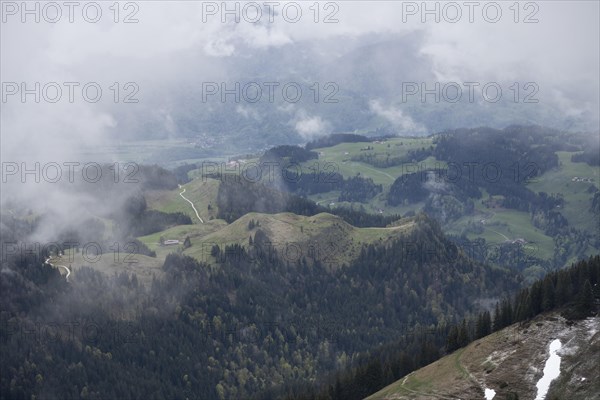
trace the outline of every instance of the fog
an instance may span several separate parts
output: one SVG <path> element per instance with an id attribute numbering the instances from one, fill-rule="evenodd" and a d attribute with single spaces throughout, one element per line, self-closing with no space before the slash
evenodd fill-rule
<path id="1" fill-rule="evenodd" d="M 483 4 L 472 12 L 473 23 L 469 21 L 469 8 L 457 2 L 462 16 L 454 23 L 455 11 L 439 5 L 440 21 L 420 11 L 421 3 L 377 1 L 349 1 L 320 3 L 318 16 L 309 3 L 281 2 L 272 14 L 266 3 L 228 3 L 230 7 L 240 6 L 240 21 L 222 13 L 222 2 L 152 2 L 119 3 L 118 17 L 108 3 L 99 3 L 102 13 L 97 22 L 87 22 L 82 13 L 85 2 L 73 11 L 73 22 L 69 22 L 69 9 L 59 1 L 60 19 L 54 10 L 39 3 L 39 16 L 24 13 L 20 2 L 3 2 L 1 31 L 2 73 L 1 154 L 3 163 L 44 163 L 126 161 L 121 154 L 106 152 L 94 159 L 88 149 L 115 145 L 123 140 L 172 138 L 221 139 L 217 150 L 223 153 L 259 149 L 282 142 L 302 143 L 325 134 L 357 130 L 365 133 L 383 127 L 395 134 L 422 135 L 467 124 L 476 114 L 478 123 L 501 127 L 511 123 L 532 123 L 562 128 L 596 131 L 598 124 L 598 101 L 599 39 L 597 2 L 538 2 L 533 9 L 520 8 L 518 16 L 503 2 L 499 22 L 489 22 L 494 10 L 483 16 Z M 513 82 L 536 82 L 538 104 L 471 103 L 444 104 L 414 96 L 409 103 L 401 100 L 402 82 L 433 83 L 499 82 L 507 98 L 513 95 L 509 88 Z M 79 219 L 91 209 L 111 207 L 111 202 L 64 190 L 64 185 L 21 179 L 18 173 L 5 179 L 3 166 L 3 199 L 36 207 L 41 202 L 62 219 Z M 203 102 L 207 82 L 225 83 L 228 90 L 237 82 L 278 82 L 273 102 L 267 100 L 267 90 L 259 102 L 216 94 Z M 304 87 L 301 102 L 282 100 L 280 87 L 292 81 Z M 86 101 L 81 88 L 92 81 L 103 93 L 97 102 Z M 451 106 L 451 116 L 432 124 L 431 114 Z M 41 97 L 37 103 L 34 93 L 22 96 L 22 82 L 29 91 L 39 82 Z M 63 92 L 57 102 L 50 101 L 57 85 Z M 72 102 L 65 81 L 74 83 Z M 302 17 L 294 23 L 295 7 L 300 7 Z M 262 5 L 262 16 L 258 18 L 254 4 Z M 310 87 L 318 82 L 318 101 Z M 57 83 L 44 93 L 45 84 Z M 330 94 L 337 102 L 323 101 Z M 524 23 L 528 16 L 535 23 Z"/>
<path id="2" fill-rule="evenodd" d="M 16 94 L 9 96 L 3 103 L 3 157 L 23 148 L 25 139 L 31 144 L 25 153 L 40 160 L 50 147 L 66 157 L 83 145 L 94 145 L 119 136 L 146 137 L 148 118 L 157 123 L 151 133 L 159 137 L 183 135 L 185 119 L 208 118 L 207 103 L 197 102 L 203 82 L 242 82 L 258 79 L 275 82 L 337 82 L 341 93 L 370 87 L 365 112 L 388 120 L 400 132 L 411 133 L 414 117 L 397 103 L 390 93 L 398 94 L 401 88 L 393 83 L 406 81 L 451 82 L 537 82 L 541 107 L 558 107 L 567 116 L 585 117 L 591 127 L 598 119 L 598 4 L 594 2 L 537 2 L 538 9 L 521 9 L 516 24 L 514 11 L 502 5 L 500 22 L 492 23 L 484 19 L 483 6 L 472 11 L 473 23 L 469 22 L 469 9 L 458 3 L 462 18 L 453 24 L 454 10 L 438 4 L 440 23 L 435 23 L 435 15 L 424 15 L 418 2 L 416 11 L 401 2 L 335 2 L 336 8 L 320 3 L 319 20 L 332 19 L 334 23 L 314 22 L 315 12 L 306 4 L 301 5 L 302 18 L 294 24 L 285 20 L 294 17 L 292 7 L 283 12 L 285 1 L 272 14 L 264 4 L 262 14 L 256 23 L 246 22 L 257 18 L 253 7 L 244 7 L 247 3 L 228 2 L 232 9 L 237 4 L 240 9 L 240 23 L 235 23 L 233 15 L 223 15 L 222 4 L 207 2 L 137 2 L 137 9 L 121 7 L 119 20 L 132 14 L 137 23 L 114 23 L 115 14 L 106 3 L 102 5 L 102 16 L 97 24 L 86 22 L 79 7 L 73 11 L 74 23 L 69 23 L 67 6 L 60 7 L 63 14 L 57 23 L 45 22 L 56 13 L 52 9 L 40 10 L 40 23 L 34 23 L 35 15 L 23 15 L 20 4 L 16 12 L 3 2 L 2 47 L 2 82 L 26 82 L 29 89 L 34 83 L 63 82 L 99 82 L 104 94 L 98 103 L 87 103 L 76 89 L 73 103 L 66 101 L 66 89 L 60 101 L 52 105 L 45 101 L 35 104 L 31 94 L 24 105 Z M 311 104 L 311 111 L 292 103 L 293 112 L 270 107 L 266 109 L 242 100 L 240 105 L 246 120 L 250 115 L 259 125 L 261 113 L 272 112 L 301 138 L 340 129 L 330 117 L 341 104 L 328 111 L 323 104 Z M 139 86 L 138 104 L 113 103 L 111 84 L 134 82 Z M 531 13 L 538 23 L 522 23 Z M 378 47 L 394 51 L 377 52 Z M 121 101 L 127 92 L 121 87 Z"/>

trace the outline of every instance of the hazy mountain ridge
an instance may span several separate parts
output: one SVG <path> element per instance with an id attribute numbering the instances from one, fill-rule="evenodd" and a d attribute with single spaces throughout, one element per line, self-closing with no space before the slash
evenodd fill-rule
<path id="1" fill-rule="evenodd" d="M 540 124 L 568 130 L 595 130 L 598 125 L 598 116 L 587 112 L 567 113 L 543 90 L 534 97 L 539 102 L 532 104 L 523 103 L 523 93 L 516 102 L 511 87 L 515 81 L 492 81 L 504 91 L 498 102 L 486 102 L 478 91 L 472 101 L 467 88 L 461 80 L 440 80 L 430 57 L 421 52 L 423 38 L 421 32 L 391 38 L 376 37 L 352 40 L 340 50 L 334 51 L 333 44 L 326 40 L 320 45 L 333 48 L 325 58 L 312 43 L 294 43 L 275 48 L 253 50 L 259 57 L 249 64 L 249 56 L 240 52 L 226 61 L 218 60 L 223 69 L 215 79 L 203 80 L 193 77 L 184 84 L 177 82 L 177 98 L 164 94 L 174 86 L 151 87 L 152 93 L 144 105 L 136 106 L 137 119 L 129 124 L 131 116 L 119 109 L 115 109 L 115 118 L 121 122 L 112 133 L 131 138 L 186 138 L 199 144 L 198 156 L 212 156 L 215 151 L 256 151 L 272 144 L 300 144 L 320 136 L 338 132 L 359 132 L 371 136 L 382 133 L 421 136 L 448 129 L 473 128 L 480 126 L 502 128 L 509 124 Z M 446 83 L 460 87 L 463 95 L 457 102 L 446 101 L 442 88 Z M 290 101 L 281 90 L 287 83 L 301 88 L 302 93 L 298 101 Z M 260 88 L 261 98 L 254 102 L 255 88 L 247 94 L 241 88 L 249 84 Z M 437 99 L 432 95 L 422 98 L 421 89 L 433 90 L 439 84 Z M 237 100 L 233 94 L 222 98 L 222 87 L 233 91 L 239 85 Z M 269 99 L 268 82 L 277 82 L 274 99 Z M 207 96 L 207 84 L 218 86 L 216 94 Z M 312 129 L 304 130 L 301 123 L 311 121 Z M 417 95 L 408 95 L 413 88 L 405 85 L 417 85 Z M 259 60 L 278 59 L 277 65 Z M 160 150 L 154 155 L 154 160 L 162 159 Z M 299 53 L 309 63 L 298 62 Z M 489 82 L 481 81 L 478 90 Z M 138 118 L 145 121 L 143 126 L 139 126 Z"/>

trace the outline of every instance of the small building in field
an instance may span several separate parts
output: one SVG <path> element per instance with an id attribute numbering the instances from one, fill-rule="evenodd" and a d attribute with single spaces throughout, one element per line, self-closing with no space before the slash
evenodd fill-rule
<path id="1" fill-rule="evenodd" d="M 177 245 L 181 242 L 178 240 L 165 240 L 163 243 L 164 246 Z"/>

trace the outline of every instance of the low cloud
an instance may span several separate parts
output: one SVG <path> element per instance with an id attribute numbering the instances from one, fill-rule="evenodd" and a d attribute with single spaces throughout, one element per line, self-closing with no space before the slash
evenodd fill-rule
<path id="1" fill-rule="evenodd" d="M 249 119 L 255 119 L 253 120 L 259 121 L 262 119 L 260 115 L 256 110 L 249 106 L 245 106 L 239 105 L 236 108 L 236 112 L 244 117 L 244 118 Z"/>
<path id="2" fill-rule="evenodd" d="M 302 109 L 297 115 L 294 125 L 295 129 L 302 138 L 306 140 L 311 140 L 317 137 L 326 135 L 331 131 L 330 124 L 319 116 L 314 116 L 309 115 Z"/>
<path id="3" fill-rule="evenodd" d="M 372 112 L 388 121 L 402 134 L 421 134 L 426 132 L 426 128 L 421 124 L 414 121 L 410 115 L 406 114 L 399 108 L 391 106 L 386 107 L 382 105 L 380 101 L 376 100 L 372 100 L 369 104 Z"/>

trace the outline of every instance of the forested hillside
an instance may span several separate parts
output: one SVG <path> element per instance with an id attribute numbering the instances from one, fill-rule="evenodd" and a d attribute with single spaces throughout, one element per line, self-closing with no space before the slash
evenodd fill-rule
<path id="1" fill-rule="evenodd" d="M 471 261 L 443 236 L 437 224 L 425 216 L 418 216 L 416 228 L 384 247 L 375 245 L 365 247 L 357 261 L 334 271 L 317 264 L 309 266 L 302 259 L 293 264 L 274 253 L 271 257 L 239 257 L 245 248 L 213 249 L 221 254 L 219 268 L 214 268 L 188 257 L 175 254 L 167 256 L 162 269 L 162 278 L 156 278 L 146 287 L 133 276 L 125 273 L 107 276 L 83 267 L 67 284 L 57 270 L 43 263 L 44 255 L 13 256 L 5 262 L 0 276 L 2 291 L 2 396 L 6 398 L 55 397 L 119 398 L 128 397 L 161 398 L 181 398 L 202 392 L 206 399 L 259 397 L 266 391 L 277 393 L 297 383 L 311 382 L 329 371 L 354 364 L 356 355 L 388 341 L 416 324 L 425 326 L 451 322 L 473 310 L 478 301 L 494 298 L 517 287 L 517 277 L 510 271 L 490 268 Z"/>
<path id="2" fill-rule="evenodd" d="M 585 326 L 585 318 L 598 315 L 600 308 L 600 256 L 596 256 L 571 266 L 567 269 L 554 273 L 498 303 L 493 313 L 484 312 L 455 324 L 442 324 L 426 329 L 417 325 L 409 334 L 399 336 L 396 342 L 378 348 L 361 356 L 359 364 L 332 376 L 321 385 L 308 389 L 299 387 L 289 393 L 288 399 L 349 400 L 362 399 L 376 392 L 370 399 L 414 398 L 418 399 L 460 396 L 483 396 L 483 389 L 474 377 L 465 371 L 459 361 L 461 351 L 454 352 L 474 341 L 478 343 L 463 360 L 481 373 L 479 377 L 485 377 L 497 368 L 502 372 L 502 380 L 494 375 L 491 381 L 504 398 L 517 399 L 525 393 L 529 396 L 533 396 L 535 386 L 525 368 L 535 368 L 526 357 L 537 358 L 541 355 L 530 352 L 534 348 L 541 351 L 549 344 L 538 340 L 550 340 L 561 332 L 566 336 L 575 339 L 573 335 L 569 336 L 569 329 L 578 323 Z M 594 389 L 575 375 L 567 391 L 576 394 L 582 399 L 587 395 L 594 393 Z M 499 368 L 498 364 L 514 353 L 514 349 L 508 350 L 501 348 L 527 343 L 514 357 L 523 369 L 515 373 L 510 366 Z M 446 354 L 451 354 L 456 358 L 431 365 L 431 370 L 418 371 L 415 378 L 407 375 Z M 487 336 L 495 332 L 500 332 L 514 323 L 520 323 L 517 332 L 505 332 L 499 336 Z M 483 356 L 480 364 L 473 361 L 477 354 L 476 346 L 482 345 L 488 353 Z M 588 379 L 596 380 L 600 371 L 587 364 Z M 554 316 L 548 317 L 548 321 L 537 317 L 550 311 L 560 315 L 561 321 Z M 554 325 L 551 336 L 538 334 L 549 329 L 545 324 Z M 576 346 L 571 352 L 576 351 L 583 355 L 586 351 Z M 583 396 L 573 385 L 585 387 Z M 586 340 L 578 340 L 579 345 L 587 346 Z M 595 344 L 593 351 L 597 355 L 600 351 Z M 578 360 L 572 360 L 575 366 L 582 363 Z M 534 336 L 533 342 L 528 342 L 528 336 Z M 484 346 L 488 338 L 492 344 Z M 598 332 L 592 329 L 591 336 Z M 384 390 L 377 391 L 390 383 Z"/>

